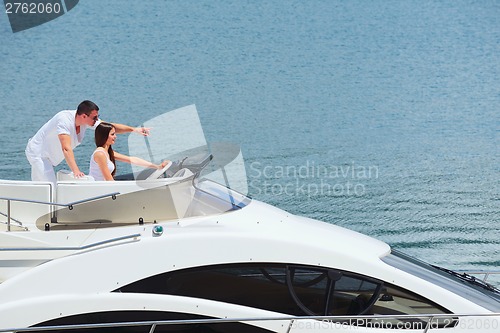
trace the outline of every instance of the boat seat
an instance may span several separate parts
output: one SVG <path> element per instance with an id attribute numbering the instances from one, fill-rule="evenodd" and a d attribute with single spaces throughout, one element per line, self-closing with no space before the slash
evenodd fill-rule
<path id="1" fill-rule="evenodd" d="M 78 178 L 74 177 L 74 173 L 68 170 L 59 170 L 57 173 L 57 181 L 94 181 L 94 179 L 93 177 L 89 175 L 85 175 L 82 177 Z"/>

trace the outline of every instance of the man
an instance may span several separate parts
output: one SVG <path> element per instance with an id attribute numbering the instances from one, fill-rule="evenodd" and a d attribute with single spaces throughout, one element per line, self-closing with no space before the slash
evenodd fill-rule
<path id="1" fill-rule="evenodd" d="M 65 110 L 58 113 L 38 130 L 38 131 L 28 142 L 25 152 L 28 160 L 32 168 L 31 177 L 33 181 L 48 181 L 56 183 L 56 175 L 53 167 L 65 160 L 70 169 L 77 178 L 84 176 L 84 173 L 80 171 L 74 156 L 73 149 L 81 143 L 88 128 L 95 128 L 101 121 L 98 117 L 99 107 L 88 99 L 79 104 L 77 110 Z M 149 128 L 133 127 L 121 124 L 114 124 L 117 133 L 122 133 L 135 132 L 145 136 L 149 135 Z"/>

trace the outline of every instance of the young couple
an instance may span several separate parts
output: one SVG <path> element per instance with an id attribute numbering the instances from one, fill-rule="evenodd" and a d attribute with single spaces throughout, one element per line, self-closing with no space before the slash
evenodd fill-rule
<path id="1" fill-rule="evenodd" d="M 29 139 L 25 152 L 28 160 L 31 165 L 31 177 L 33 181 L 49 181 L 56 184 L 56 176 L 54 168 L 64 159 L 76 178 L 84 177 L 84 173 L 78 168 L 73 151 L 83 140 L 86 130 L 90 128 L 96 129 L 95 138 L 98 147 L 92 156 L 90 165 L 91 169 L 90 173 L 97 180 L 112 180 L 115 172 L 115 160 L 136 164 L 151 168 L 161 168 L 166 165 L 168 161 L 163 162 L 160 166 L 135 157 L 131 157 L 113 152 L 111 146 L 116 138 L 115 133 L 135 133 L 145 136 L 149 135 L 149 128 L 133 127 L 127 125 L 114 123 L 104 123 L 99 117 L 99 107 L 91 101 L 85 100 L 79 104 L 77 110 L 65 110 L 58 113 L 42 126 L 33 137 Z"/>

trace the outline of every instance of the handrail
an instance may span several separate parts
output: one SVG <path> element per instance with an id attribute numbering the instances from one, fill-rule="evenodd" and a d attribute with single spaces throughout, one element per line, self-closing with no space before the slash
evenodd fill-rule
<path id="1" fill-rule="evenodd" d="M 23 199 L 18 198 L 0 197 L 0 200 L 7 200 L 7 231 L 10 231 L 11 223 L 11 201 L 18 202 L 30 203 L 43 204 L 53 206 L 67 207 L 70 210 L 72 210 L 74 205 L 75 205 L 100 199 L 107 197 L 111 197 L 114 201 L 117 198 L 115 197 L 121 193 L 119 192 L 113 192 L 111 193 L 97 196 L 64 204 L 49 202 L 33 200 Z M 22 222 L 20 225 L 22 226 Z"/>
<path id="2" fill-rule="evenodd" d="M 16 198 L 0 197 L 0 200 L 4 200 L 21 202 L 32 203 L 44 204 L 56 206 L 60 206 L 67 207 L 86 202 L 99 199 L 106 197 L 113 197 L 121 193 L 119 192 L 113 192 L 111 193 L 97 196 L 85 199 L 72 202 L 65 204 L 49 202 L 33 200 L 24 199 Z"/>
<path id="3" fill-rule="evenodd" d="M 137 238 L 142 235 L 138 233 L 136 234 L 129 235 L 113 238 L 82 246 L 76 247 L 47 247 L 25 248 L 0 248 L 0 251 L 36 251 L 40 250 L 47 251 L 52 251 L 57 250 L 61 251 L 84 250 L 114 242 L 133 238 Z"/>
<path id="4" fill-rule="evenodd" d="M 22 222 L 12 217 L 11 216 L 11 221 L 12 221 L 18 224 L 18 226 L 22 227 Z M 8 214 L 6 214 L 0 211 L 0 215 L 1 215 L 8 218 Z M 0 223 L 5 224 L 7 224 L 7 222 L 1 221 Z"/>
<path id="5" fill-rule="evenodd" d="M 86 324 L 47 326 L 20 328 L 10 328 L 4 329 L 0 328 L 0 333 L 9 332 L 26 332 L 37 331 L 60 330 L 72 329 L 79 330 L 79 329 L 120 327 L 143 326 L 151 326 L 149 333 L 153 333 L 156 327 L 164 325 L 212 324 L 265 321 L 289 321 L 291 327 L 295 321 L 310 320 L 315 320 L 332 323 L 333 326 L 336 321 L 344 321 L 348 320 L 355 325 L 359 320 L 366 319 L 388 320 L 393 319 L 426 319 L 426 326 L 421 328 L 423 333 L 427 332 L 432 324 L 431 320 L 441 318 L 486 317 L 500 317 L 500 313 L 474 314 L 457 314 L 451 313 L 449 314 L 427 314 L 405 315 L 373 315 L 351 316 L 304 316 L 258 317 L 224 318 L 191 319 L 185 320 L 169 320 L 147 321 L 123 322 L 108 323 Z"/>

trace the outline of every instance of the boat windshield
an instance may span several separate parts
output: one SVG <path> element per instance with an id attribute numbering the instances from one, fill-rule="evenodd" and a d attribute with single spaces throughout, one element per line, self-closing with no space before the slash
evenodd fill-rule
<path id="1" fill-rule="evenodd" d="M 396 250 L 392 250 L 390 254 L 381 259 L 385 263 L 411 274 L 440 286 L 485 308 L 494 312 L 500 312 L 500 291 L 491 285 L 465 275 L 446 269 L 426 263 Z"/>
<path id="2" fill-rule="evenodd" d="M 216 142 L 207 143 L 195 105 L 190 105 L 160 115 L 143 123 L 142 126 L 153 129 L 154 135 L 145 137 L 137 135 L 130 135 L 128 139 L 128 148 L 131 156 L 136 156 L 155 163 L 159 163 L 163 160 L 169 160 L 173 162 L 172 166 L 167 172 L 167 176 L 175 177 L 177 172 L 183 173 L 179 169 L 189 169 L 200 181 L 207 179 L 225 186 L 244 195 L 248 194 L 247 178 L 242 154 L 239 146 L 235 144 Z M 139 180 L 149 176 L 142 167 L 132 166 L 134 179 Z M 203 162 L 207 156 L 212 156 L 209 165 Z"/>

